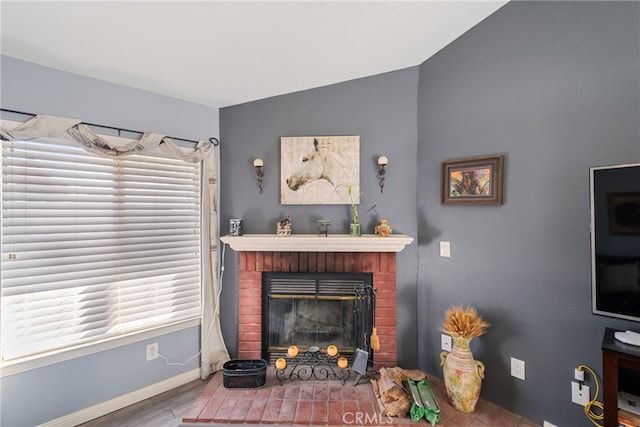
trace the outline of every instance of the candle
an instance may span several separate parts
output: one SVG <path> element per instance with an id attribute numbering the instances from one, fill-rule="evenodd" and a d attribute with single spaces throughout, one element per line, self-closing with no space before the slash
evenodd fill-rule
<path id="1" fill-rule="evenodd" d="M 289 347 L 287 353 L 289 357 L 293 358 L 297 356 L 299 352 L 297 346 L 293 345 Z"/>
<path id="2" fill-rule="evenodd" d="M 339 368 L 344 369 L 348 366 L 348 361 L 346 357 L 340 357 L 337 363 Z"/>
<path id="3" fill-rule="evenodd" d="M 275 365 L 278 370 L 283 370 L 285 369 L 287 364 L 285 359 L 283 358 L 278 358 Z"/>
<path id="4" fill-rule="evenodd" d="M 337 355 L 338 354 L 338 350 L 336 346 L 334 345 L 329 345 L 327 348 L 326 352 L 328 356 L 333 357 Z"/>
<path id="5" fill-rule="evenodd" d="M 262 167 L 263 165 L 263 160 L 260 158 L 256 158 L 253 163 L 255 167 Z"/>

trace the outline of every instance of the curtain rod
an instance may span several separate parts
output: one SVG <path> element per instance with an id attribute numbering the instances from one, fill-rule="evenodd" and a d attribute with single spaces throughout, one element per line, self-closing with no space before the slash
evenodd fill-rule
<path id="1" fill-rule="evenodd" d="M 95 124 L 82 121 L 81 123 L 85 125 L 118 131 L 118 135 L 119 137 L 121 132 L 137 133 L 141 135 L 145 133 L 144 132 L 122 128 L 115 127 L 103 125 Z M 34 117 L 38 114 L 29 113 L 10 109 L 0 108 L 0 111 L 17 114 L 30 116 Z M 182 141 L 196 144 L 199 141 L 187 139 L 168 136 L 166 137 L 170 139 Z M 219 139 L 215 137 L 210 137 L 208 141 L 217 147 L 220 143 Z"/>

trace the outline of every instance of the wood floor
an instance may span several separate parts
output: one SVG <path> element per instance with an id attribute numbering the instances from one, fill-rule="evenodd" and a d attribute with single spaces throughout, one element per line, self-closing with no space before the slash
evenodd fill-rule
<path id="1" fill-rule="evenodd" d="M 182 386 L 124 408 L 120 410 L 80 425 L 82 427 L 177 427 L 181 424 L 183 415 L 198 397 L 209 381 L 196 380 Z"/>
<path id="2" fill-rule="evenodd" d="M 208 381 L 195 380 L 178 388 L 135 404 L 81 425 L 81 427 L 163 427 L 196 426 L 197 424 L 182 424 L 182 417 L 192 406 L 215 376 L 212 376 Z M 483 426 L 518 427 L 534 427 L 538 425 L 516 415 L 503 410 L 488 402 L 480 401 L 478 411 L 474 414 L 464 414 L 458 413 L 446 403 L 446 398 L 442 396 L 439 400 L 442 417 L 441 422 L 436 426 L 455 427 Z M 236 422 L 235 424 L 200 424 L 204 426 L 236 426 L 241 425 Z M 429 424 L 422 421 L 416 425 L 428 426 Z M 252 424 L 252 427 L 261 427 L 261 424 Z"/>

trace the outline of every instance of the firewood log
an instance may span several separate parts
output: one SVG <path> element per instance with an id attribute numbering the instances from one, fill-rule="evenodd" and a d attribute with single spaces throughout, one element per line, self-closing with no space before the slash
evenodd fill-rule
<path id="1" fill-rule="evenodd" d="M 374 392 L 378 401 L 382 405 L 381 411 L 383 415 L 388 416 L 402 417 L 406 416 L 411 404 L 409 396 L 402 384 L 402 374 L 398 368 L 381 368 L 379 372 L 379 378 L 371 381 L 376 383 L 374 386 Z"/>

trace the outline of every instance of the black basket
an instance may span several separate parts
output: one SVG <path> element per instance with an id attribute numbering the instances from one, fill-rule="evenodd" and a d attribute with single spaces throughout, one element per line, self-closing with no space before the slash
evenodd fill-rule
<path id="1" fill-rule="evenodd" d="M 225 388 L 259 388 L 264 386 L 266 381 L 266 374 L 267 362 L 262 359 L 248 359 L 246 360 L 231 360 L 223 364 L 223 384 Z"/>

